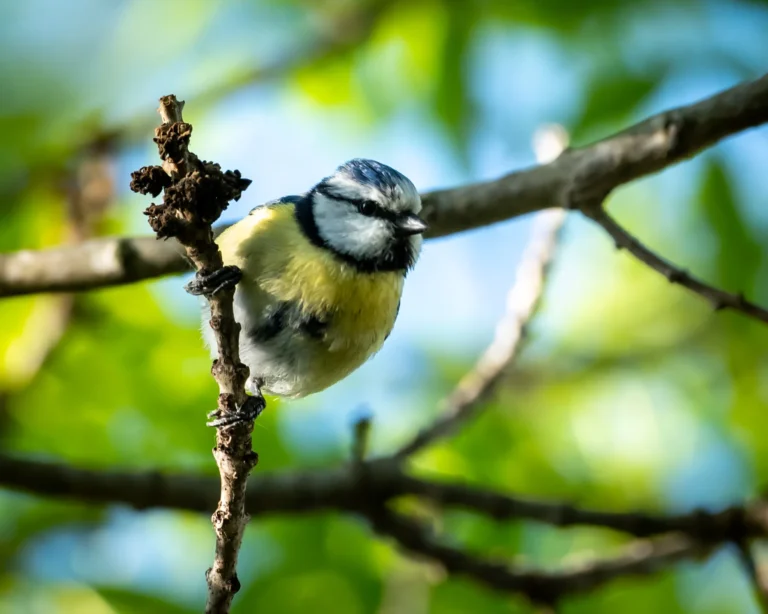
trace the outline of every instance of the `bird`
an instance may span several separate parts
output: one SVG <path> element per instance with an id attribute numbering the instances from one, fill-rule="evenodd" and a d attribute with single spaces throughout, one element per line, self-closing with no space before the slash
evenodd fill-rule
<path id="1" fill-rule="evenodd" d="M 199 273 L 186 289 L 193 294 L 208 296 L 234 286 L 234 316 L 240 324 L 240 359 L 251 370 L 246 386 L 250 406 L 224 416 L 212 412 L 210 426 L 223 427 L 254 418 L 265 408 L 263 393 L 293 399 L 322 391 L 352 373 L 380 349 L 393 328 L 399 309 L 405 277 L 417 262 L 427 224 L 419 215 L 423 206 L 415 185 L 404 175 L 383 163 L 358 157 L 343 164 L 303 194 L 283 197 L 253 208 L 247 216 L 222 232 L 217 239 L 225 267 L 205 277 Z M 210 311 L 203 309 L 203 336 L 214 354 L 216 347 L 210 327 L 205 325 Z"/>

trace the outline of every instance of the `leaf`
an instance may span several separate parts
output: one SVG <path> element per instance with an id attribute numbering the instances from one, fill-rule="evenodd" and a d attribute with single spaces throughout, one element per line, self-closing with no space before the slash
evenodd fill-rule
<path id="1" fill-rule="evenodd" d="M 639 5 L 650 4 L 654 0 L 637 0 L 631 4 L 621 0 L 593 0 L 589 2 L 573 2 L 569 0 L 548 0 L 544 2 L 536 0 L 525 0 L 513 2 L 506 0 L 492 0 L 489 4 L 491 14 L 496 18 L 515 23 L 550 29 L 562 36 L 577 36 L 583 33 L 586 25 L 595 23 L 603 29 L 616 26 L 616 22 L 625 17 L 629 10 L 636 9 Z"/>
<path id="2" fill-rule="evenodd" d="M 161 598 L 127 590 L 122 588 L 97 587 L 98 594 L 108 602 L 116 614 L 197 614 L 198 610 L 184 607 L 174 602 Z"/>
<path id="3" fill-rule="evenodd" d="M 442 48 L 440 70 L 434 94 L 434 103 L 437 116 L 447 131 L 457 150 L 462 156 L 465 166 L 469 164 L 467 147 L 472 125 L 472 107 L 469 82 L 468 50 L 471 42 L 478 13 L 467 3 L 448 1 L 444 3 L 447 15 L 447 29 Z"/>
<path id="4" fill-rule="evenodd" d="M 699 194 L 699 200 L 704 218 L 709 224 L 716 240 L 717 248 L 713 258 L 713 266 L 715 274 L 715 282 L 734 292 L 742 291 L 749 292 L 754 289 L 762 257 L 761 245 L 755 238 L 744 215 L 740 208 L 730 183 L 728 174 L 722 162 L 711 158 L 707 164 L 704 177 Z"/>
<path id="5" fill-rule="evenodd" d="M 353 68 L 352 57 L 348 54 L 339 54 L 320 63 L 316 63 L 296 71 L 295 79 L 298 86 L 303 93 L 319 104 L 329 106 L 338 106 L 347 104 L 354 99 Z"/>
<path id="6" fill-rule="evenodd" d="M 29 495 L 12 492 L 10 493 L 0 493 L 0 508 L 3 518 L 0 524 L 0 559 L 3 563 L 0 567 L 10 563 L 12 568 L 17 555 L 25 550 L 32 543 L 43 535 L 60 527 L 76 525 L 83 527 L 95 525 L 103 520 L 104 514 L 103 508 L 90 505 L 66 502 L 47 499 L 39 499 Z"/>
<path id="7" fill-rule="evenodd" d="M 572 130 L 574 140 L 582 139 L 588 134 L 606 126 L 608 130 L 628 121 L 635 110 L 654 90 L 663 79 L 665 74 L 660 70 L 650 74 L 631 74 L 622 67 L 614 67 L 608 71 L 604 66 L 589 84 L 586 99 L 581 112 L 573 123 Z"/>

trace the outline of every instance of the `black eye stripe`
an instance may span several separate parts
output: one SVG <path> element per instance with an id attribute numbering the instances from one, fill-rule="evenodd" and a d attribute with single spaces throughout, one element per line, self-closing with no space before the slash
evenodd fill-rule
<path id="1" fill-rule="evenodd" d="M 375 201 L 363 199 L 357 199 L 330 192 L 326 186 L 319 186 L 317 190 L 322 195 L 333 200 L 350 203 L 357 208 L 363 214 L 372 217 L 383 219 L 390 221 L 396 221 L 397 214 L 383 208 Z"/>
<path id="2" fill-rule="evenodd" d="M 383 208 L 377 203 L 375 201 L 359 199 L 352 199 L 346 198 L 342 200 L 345 200 L 356 206 L 359 211 L 364 215 L 375 217 L 391 221 L 396 220 L 396 214 Z"/>
<path id="3" fill-rule="evenodd" d="M 359 211 L 364 215 L 368 216 L 372 216 L 376 214 L 376 205 L 373 201 L 367 200 L 363 201 L 357 206 Z"/>

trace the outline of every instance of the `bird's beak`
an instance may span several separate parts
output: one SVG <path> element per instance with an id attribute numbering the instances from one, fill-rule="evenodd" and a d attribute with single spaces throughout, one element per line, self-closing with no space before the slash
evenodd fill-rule
<path id="1" fill-rule="evenodd" d="M 398 233 L 404 236 L 408 236 L 422 233 L 427 230 L 428 226 L 420 217 L 414 214 L 404 214 L 397 217 L 394 223 Z"/>

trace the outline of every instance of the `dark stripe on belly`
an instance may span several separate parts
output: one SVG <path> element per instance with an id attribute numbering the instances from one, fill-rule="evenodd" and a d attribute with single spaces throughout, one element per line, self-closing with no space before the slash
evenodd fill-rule
<path id="1" fill-rule="evenodd" d="M 296 332 L 318 340 L 324 338 L 328 326 L 328 322 L 316 316 L 307 316 L 303 314 L 296 303 L 286 302 L 281 302 L 268 307 L 264 313 L 260 325 L 247 333 L 250 339 L 256 342 L 265 342 L 272 339 L 285 329 L 288 328 Z"/>
<path id="2" fill-rule="evenodd" d="M 285 328 L 288 314 L 290 309 L 290 303 L 284 302 L 270 306 L 266 309 L 264 316 L 259 326 L 248 331 L 249 338 L 256 342 L 265 342 L 275 337 Z"/>
<path id="3" fill-rule="evenodd" d="M 328 323 L 314 316 L 311 316 L 301 321 L 299 325 L 299 329 L 308 336 L 315 339 L 322 339 L 325 335 L 327 329 Z"/>

